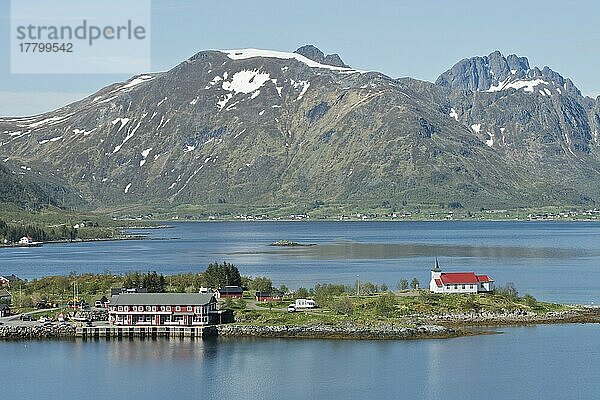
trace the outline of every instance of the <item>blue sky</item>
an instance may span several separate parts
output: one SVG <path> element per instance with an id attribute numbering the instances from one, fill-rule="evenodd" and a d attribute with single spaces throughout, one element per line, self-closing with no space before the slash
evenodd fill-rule
<path id="1" fill-rule="evenodd" d="M 305 0 L 301 1 L 249 0 L 208 1 L 200 0 L 152 0 L 151 50 L 152 71 L 167 70 L 197 52 L 205 49 L 258 48 L 291 51 L 304 44 L 312 43 L 327 53 L 338 52 L 347 64 L 358 68 L 380 71 L 394 77 L 408 76 L 433 81 L 442 72 L 462 58 L 488 54 L 497 49 L 506 54 L 514 53 L 529 58 L 531 65 L 548 66 L 573 80 L 585 95 L 600 95 L 600 77 L 595 66 L 600 65 L 600 31 L 596 22 L 600 12 L 600 2 L 586 0 L 573 2 L 547 0 L 490 2 L 466 0 L 444 1 L 399 1 Z M 0 115 L 24 115 L 46 111 L 91 93 L 110 83 L 127 79 L 129 75 L 25 75 L 11 74 L 8 56 L 0 58 Z M 0 54 L 7 55 L 9 46 L 9 1 L 0 2 Z"/>

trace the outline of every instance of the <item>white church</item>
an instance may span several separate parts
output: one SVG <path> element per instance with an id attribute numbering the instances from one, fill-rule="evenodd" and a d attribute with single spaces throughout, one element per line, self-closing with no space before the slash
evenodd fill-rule
<path id="1" fill-rule="evenodd" d="M 450 272 L 444 273 L 440 268 L 436 257 L 435 265 L 431 272 L 431 278 L 429 287 L 431 292 L 436 293 L 487 293 L 493 291 L 494 287 L 493 286 L 494 281 L 486 275 L 477 275 L 473 272 Z"/>

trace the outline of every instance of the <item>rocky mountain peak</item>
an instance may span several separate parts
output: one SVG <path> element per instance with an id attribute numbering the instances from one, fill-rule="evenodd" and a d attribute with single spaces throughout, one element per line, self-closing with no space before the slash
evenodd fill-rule
<path id="1" fill-rule="evenodd" d="M 297 49 L 294 53 L 299 54 L 313 61 L 317 62 L 321 64 L 345 68 L 349 68 L 349 66 L 342 61 L 341 57 L 337 54 L 332 54 L 326 55 L 319 49 L 316 46 L 308 44 Z"/>
<path id="2" fill-rule="evenodd" d="M 566 93 L 576 96 L 581 96 L 580 92 L 570 80 L 565 78 L 545 65 L 541 70 L 537 67 L 530 67 L 528 59 L 512 54 L 505 57 L 500 51 L 495 51 L 487 56 L 479 56 L 461 60 L 448 70 L 440 75 L 436 82 L 437 85 L 459 90 L 482 91 L 497 91 L 510 88 L 527 90 L 541 84 L 557 87 L 558 93 Z"/>

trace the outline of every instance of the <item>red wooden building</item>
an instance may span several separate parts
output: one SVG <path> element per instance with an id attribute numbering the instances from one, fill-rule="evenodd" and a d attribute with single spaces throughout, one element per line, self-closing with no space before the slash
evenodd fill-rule
<path id="1" fill-rule="evenodd" d="M 261 302 L 276 301 L 281 300 L 282 297 L 280 293 L 270 292 L 256 292 L 255 295 L 256 301 Z"/>
<path id="2" fill-rule="evenodd" d="M 243 296 L 243 290 L 241 287 L 237 286 L 226 286 L 222 288 L 219 288 L 216 292 L 217 298 L 242 298 Z"/>
<path id="3" fill-rule="evenodd" d="M 189 293 L 123 293 L 111 297 L 109 309 L 109 323 L 116 325 L 161 325 L 190 326 L 205 325 L 218 322 L 218 312 L 216 306 L 216 301 L 213 294 Z"/>

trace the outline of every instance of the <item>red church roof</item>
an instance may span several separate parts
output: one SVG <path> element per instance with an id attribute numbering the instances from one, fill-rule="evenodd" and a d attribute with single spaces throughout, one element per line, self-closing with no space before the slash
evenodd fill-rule
<path id="1" fill-rule="evenodd" d="M 486 275 L 477 275 L 473 272 L 457 272 L 455 273 L 442 273 L 440 277 L 443 284 L 472 284 L 492 282 L 494 281 Z M 436 284 L 439 286 L 438 281 L 436 278 Z"/>
<path id="2" fill-rule="evenodd" d="M 441 287 L 442 285 L 442 281 L 439 279 L 435 279 L 435 282 L 438 287 Z"/>
<path id="3" fill-rule="evenodd" d="M 441 279 L 444 284 L 476 284 L 479 282 L 475 273 L 471 272 L 459 272 L 455 273 L 441 273 Z"/>

